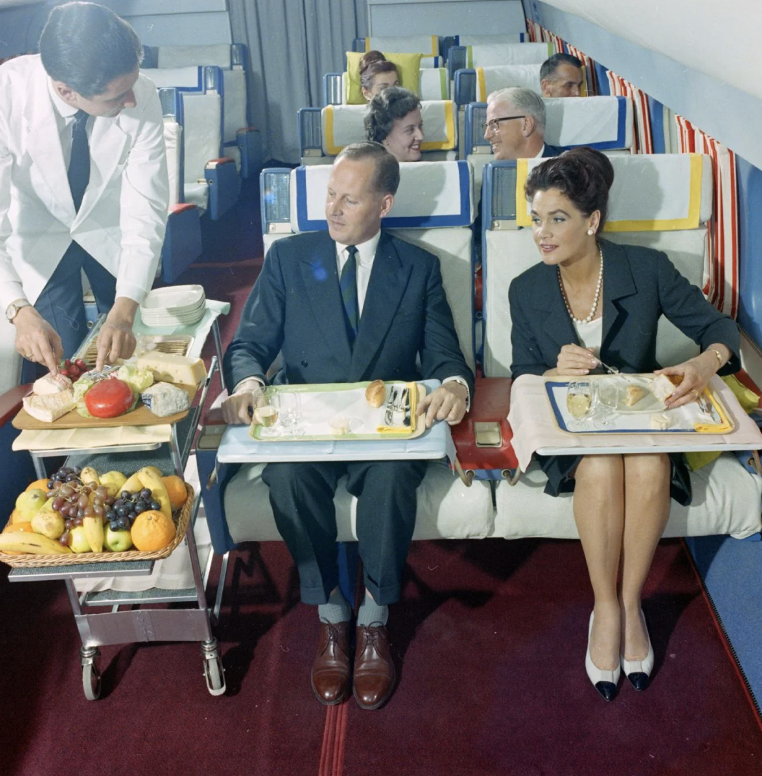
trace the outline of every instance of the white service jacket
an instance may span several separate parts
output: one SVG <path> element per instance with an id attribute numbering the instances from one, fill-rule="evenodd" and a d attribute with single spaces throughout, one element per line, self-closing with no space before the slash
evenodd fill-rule
<path id="1" fill-rule="evenodd" d="M 115 118 L 94 117 L 90 135 L 91 169 L 89 183 L 78 214 L 73 205 L 54 109 L 47 86 L 48 78 L 38 54 L 15 58 L 0 66 L 0 316 L 13 300 L 24 297 L 34 304 L 72 241 L 76 240 L 87 252 L 116 277 L 116 294 L 141 302 L 152 285 L 165 234 L 169 195 L 162 112 L 155 85 L 141 73 L 134 88 L 137 107 L 122 110 Z"/>

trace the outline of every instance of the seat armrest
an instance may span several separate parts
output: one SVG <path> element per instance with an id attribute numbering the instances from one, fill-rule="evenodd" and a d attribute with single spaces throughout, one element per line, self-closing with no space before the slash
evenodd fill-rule
<path id="1" fill-rule="evenodd" d="M 22 398 L 32 390 L 32 384 L 20 385 L 13 388 L 8 391 L 0 397 L 0 426 L 10 421 L 22 407 Z"/>

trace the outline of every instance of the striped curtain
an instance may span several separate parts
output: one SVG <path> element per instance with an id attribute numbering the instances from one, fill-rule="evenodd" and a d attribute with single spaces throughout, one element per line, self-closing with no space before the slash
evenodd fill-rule
<path id="1" fill-rule="evenodd" d="M 587 55 L 574 46 L 567 44 L 568 53 L 582 61 L 585 68 L 585 75 L 587 95 L 592 96 L 598 94 L 595 65 L 594 61 Z"/>
<path id="2" fill-rule="evenodd" d="M 528 18 L 525 19 L 529 37 L 531 42 L 543 42 L 542 32 L 542 28 L 540 24 Z"/>
<path id="3" fill-rule="evenodd" d="M 692 125 L 686 118 L 675 115 L 680 151 L 684 153 L 700 153 L 708 155 L 712 159 L 714 192 L 713 217 L 709 225 L 708 259 L 704 275 L 704 292 L 708 300 L 719 310 L 735 319 L 738 313 L 739 287 L 738 193 L 736 171 L 736 161 L 734 152 Z"/>
<path id="4" fill-rule="evenodd" d="M 633 105 L 633 144 L 632 153 L 653 154 L 653 140 L 647 95 L 628 81 L 609 70 L 607 75 L 612 95 L 627 97 Z"/>

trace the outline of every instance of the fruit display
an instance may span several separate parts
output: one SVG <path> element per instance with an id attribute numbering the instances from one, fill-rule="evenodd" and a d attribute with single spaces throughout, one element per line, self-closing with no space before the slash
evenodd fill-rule
<path id="1" fill-rule="evenodd" d="M 171 512 L 181 509 L 187 498 L 186 484 L 177 476 L 164 477 L 156 467 L 143 467 L 129 477 L 117 470 L 98 474 L 94 469 L 63 466 L 47 480 L 37 480 L 18 496 L 8 524 L 0 535 L 0 553 L 17 554 L 52 554 L 121 552 L 134 548 L 145 552 L 161 550 L 169 545 L 176 537 L 176 526 Z"/>

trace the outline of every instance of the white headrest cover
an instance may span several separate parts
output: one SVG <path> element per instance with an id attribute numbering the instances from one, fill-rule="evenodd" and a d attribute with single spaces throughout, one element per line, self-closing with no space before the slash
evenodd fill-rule
<path id="1" fill-rule="evenodd" d="M 179 202 L 180 198 L 180 163 L 182 143 L 182 127 L 173 120 L 169 118 L 165 118 L 163 123 L 169 181 L 169 207 L 171 208 Z"/>
<path id="2" fill-rule="evenodd" d="M 186 66 L 188 67 L 147 69 L 141 69 L 141 72 L 150 78 L 158 88 L 173 87 L 177 87 L 202 91 L 204 87 L 203 70 L 202 66 Z"/>
<path id="3" fill-rule="evenodd" d="M 657 155 L 633 155 L 609 157 L 614 169 L 615 177 L 610 193 L 610 209 L 604 230 L 614 232 L 665 231 L 697 229 L 711 217 L 713 189 L 711 160 L 707 157 L 697 154 L 661 154 Z M 517 225 L 530 226 L 529 205 L 523 194 L 527 174 L 543 159 L 517 160 Z"/>
<path id="4" fill-rule="evenodd" d="M 545 99 L 546 118 L 545 141 L 553 145 L 567 146 L 576 145 L 589 145 L 599 150 L 629 149 L 632 144 L 632 103 L 625 97 L 606 96 L 588 97 Z"/>
<path id="5" fill-rule="evenodd" d="M 502 44 L 487 44 L 468 46 L 467 60 L 470 67 L 481 67 L 514 64 L 542 64 L 552 53 L 549 43 L 504 43 Z"/>
<path id="6" fill-rule="evenodd" d="M 448 90 L 449 79 L 446 68 L 430 68 L 420 70 L 420 77 L 419 86 L 421 99 L 425 101 L 436 100 L 445 100 L 449 97 Z"/>
<path id="7" fill-rule="evenodd" d="M 469 226 L 474 221 L 470 167 L 466 161 L 404 163 L 400 164 L 400 183 L 392 209 L 383 222 L 385 228 L 424 228 Z M 298 168 L 291 173 L 291 224 L 294 232 L 326 230 L 325 203 L 327 186 L 332 167 L 325 165 L 311 165 Z"/>
<path id="8" fill-rule="evenodd" d="M 228 70 L 231 66 L 231 48 L 229 44 L 216 44 L 212 45 L 158 46 L 158 67 L 163 68 L 176 68 L 194 65 L 213 65 Z"/>
<path id="9" fill-rule="evenodd" d="M 438 37 L 434 35 L 416 35 L 414 36 L 375 37 L 366 38 L 366 51 L 374 50 L 391 53 L 421 53 L 427 56 L 439 56 L 439 46 Z"/>
<path id="10" fill-rule="evenodd" d="M 520 43 L 522 33 L 507 33 L 509 34 L 491 35 L 464 35 L 462 34 L 458 36 L 458 45 L 463 46 L 486 45 L 495 45 L 493 44 L 504 45 L 507 43 Z"/>
<path id="11" fill-rule="evenodd" d="M 518 64 L 477 68 L 477 102 L 486 102 L 489 94 L 500 89 L 511 87 L 518 87 L 527 88 L 541 95 L 540 76 L 541 64 Z"/>

